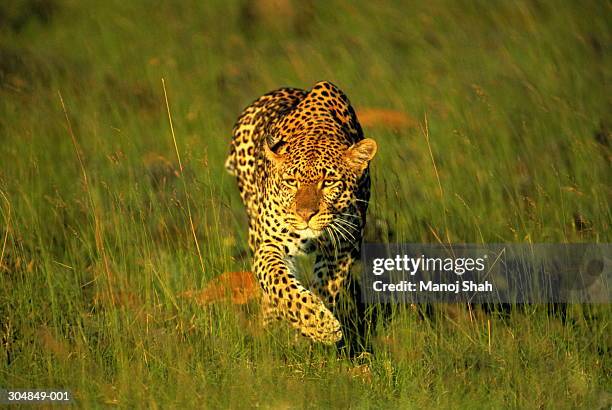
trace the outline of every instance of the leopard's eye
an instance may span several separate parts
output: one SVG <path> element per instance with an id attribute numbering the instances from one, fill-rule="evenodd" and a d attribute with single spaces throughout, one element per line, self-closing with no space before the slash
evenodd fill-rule
<path id="1" fill-rule="evenodd" d="M 321 182 L 321 188 L 330 188 L 338 185 L 341 181 L 338 179 L 326 179 Z"/>
<path id="2" fill-rule="evenodd" d="M 294 178 L 285 178 L 284 180 L 283 178 L 283 183 L 288 186 L 291 187 L 297 187 L 298 183 L 296 179 Z"/>

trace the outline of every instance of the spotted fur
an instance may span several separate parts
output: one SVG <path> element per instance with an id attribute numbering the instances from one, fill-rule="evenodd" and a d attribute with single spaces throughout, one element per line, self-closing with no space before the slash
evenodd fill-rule
<path id="1" fill-rule="evenodd" d="M 332 313 L 342 290 L 350 280 L 349 275 L 353 262 L 358 259 L 370 193 L 369 162 L 376 153 L 376 143 L 370 139 L 365 139 L 355 113 L 344 93 L 330 82 L 318 82 L 310 91 L 291 88 L 282 88 L 262 96 L 245 109 L 234 127 L 230 153 L 226 161 L 226 169 L 237 178 L 239 190 L 249 218 L 249 246 L 254 256 L 253 270 L 262 288 L 265 320 L 277 317 L 286 319 L 304 335 L 316 341 L 331 344 L 342 339 L 343 330 L 337 317 Z M 314 268 L 316 282 L 311 290 L 304 287 L 297 278 L 294 260 L 299 254 L 315 252 L 316 256 Z"/>

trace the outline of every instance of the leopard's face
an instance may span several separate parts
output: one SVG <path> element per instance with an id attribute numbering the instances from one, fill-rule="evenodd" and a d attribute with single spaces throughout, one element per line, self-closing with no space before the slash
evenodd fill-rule
<path id="1" fill-rule="evenodd" d="M 337 222 L 350 232 L 355 226 L 351 216 L 354 212 L 351 208 L 357 201 L 358 182 L 376 151 L 376 143 L 370 139 L 366 139 L 348 148 L 340 143 L 337 139 L 318 136 L 310 138 L 299 139 L 282 147 L 275 152 L 266 145 L 266 155 L 274 163 L 269 180 L 276 197 L 274 201 L 279 208 L 281 217 L 295 231 L 305 236 L 317 237 L 331 224 Z"/>

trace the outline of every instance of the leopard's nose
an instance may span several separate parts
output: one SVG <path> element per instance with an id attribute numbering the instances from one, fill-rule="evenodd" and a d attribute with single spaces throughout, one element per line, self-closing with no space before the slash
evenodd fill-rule
<path id="1" fill-rule="evenodd" d="M 296 210 L 298 214 L 305 222 L 309 222 L 310 220 L 318 211 L 317 209 L 309 208 L 304 208 Z"/>
<path id="2" fill-rule="evenodd" d="M 295 209 L 297 214 L 307 223 L 319 210 L 319 205 L 321 196 L 316 184 L 307 184 L 300 187 L 296 193 L 295 200 Z"/>

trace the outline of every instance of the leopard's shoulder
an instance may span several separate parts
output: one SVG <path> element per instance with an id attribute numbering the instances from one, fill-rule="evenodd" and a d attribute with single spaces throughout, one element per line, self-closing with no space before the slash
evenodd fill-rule
<path id="1" fill-rule="evenodd" d="M 233 135 L 228 156 L 225 163 L 226 170 L 232 175 L 237 175 L 239 166 L 244 167 L 249 160 L 254 161 L 255 150 L 259 142 L 272 126 L 305 98 L 308 92 L 300 88 L 283 87 L 267 93 L 258 98 L 246 107 L 239 116 L 232 130 Z"/>

